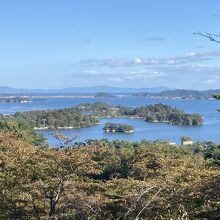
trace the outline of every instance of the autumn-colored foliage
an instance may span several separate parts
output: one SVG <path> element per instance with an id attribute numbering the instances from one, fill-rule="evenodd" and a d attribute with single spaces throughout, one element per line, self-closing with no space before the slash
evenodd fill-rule
<path id="1" fill-rule="evenodd" d="M 140 143 L 95 141 L 88 142 L 86 146 L 79 147 L 75 146 L 62 148 L 36 147 L 24 140 L 20 140 L 14 133 L 2 132 L 0 136 L 0 219 L 220 219 L 220 170 L 206 159 L 203 154 L 195 154 L 192 150 L 181 147 L 172 146 L 164 142 L 148 142 L 144 141 Z"/>

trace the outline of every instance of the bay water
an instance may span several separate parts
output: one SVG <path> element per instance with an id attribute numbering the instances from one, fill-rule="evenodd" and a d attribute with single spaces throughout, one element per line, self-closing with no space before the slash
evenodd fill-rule
<path id="1" fill-rule="evenodd" d="M 54 145 L 58 144 L 53 135 L 58 132 L 70 137 L 75 137 L 77 141 L 84 141 L 90 139 L 101 139 L 106 138 L 110 140 L 140 141 L 144 139 L 149 140 L 156 140 L 161 139 L 179 143 L 180 137 L 185 136 L 190 136 L 195 141 L 212 141 L 220 144 L 220 112 L 216 111 L 219 106 L 220 108 L 220 101 L 214 100 L 201 100 L 167 99 L 155 99 L 143 97 L 124 96 L 126 97 L 108 98 L 94 98 L 90 97 L 86 98 L 43 98 L 36 102 L 20 103 L 0 103 L 0 113 L 5 114 L 13 114 L 17 112 L 37 110 L 60 109 L 75 106 L 82 103 L 90 103 L 99 101 L 108 103 L 114 105 L 119 105 L 131 107 L 136 107 L 160 103 L 169 105 L 183 110 L 188 113 L 199 113 L 203 115 L 204 119 L 204 124 L 201 126 L 195 126 L 191 127 L 171 125 L 163 123 L 152 123 L 139 119 L 118 118 L 106 119 L 102 119 L 100 125 L 84 128 L 65 130 L 61 130 L 57 131 L 51 130 L 38 131 L 41 133 L 48 139 L 49 144 Z M 134 126 L 135 132 L 131 134 L 119 133 L 104 133 L 103 128 L 104 124 L 108 122 L 127 124 Z"/>

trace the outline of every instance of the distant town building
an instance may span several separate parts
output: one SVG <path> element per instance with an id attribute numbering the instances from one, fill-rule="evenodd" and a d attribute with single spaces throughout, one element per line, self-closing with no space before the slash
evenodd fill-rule
<path id="1" fill-rule="evenodd" d="M 192 145 L 193 143 L 193 141 L 191 137 L 181 137 L 181 144 L 185 146 L 186 145 Z"/>

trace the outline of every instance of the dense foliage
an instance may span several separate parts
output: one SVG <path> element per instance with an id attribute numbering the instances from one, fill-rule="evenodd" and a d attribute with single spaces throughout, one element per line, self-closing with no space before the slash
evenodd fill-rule
<path id="1" fill-rule="evenodd" d="M 2 115 L 0 115 L 0 132 L 5 133 L 10 133 L 14 135 L 14 137 L 15 137 L 20 140 L 24 140 L 35 145 L 40 145 L 44 143 L 44 138 L 36 133 L 34 129 L 34 127 L 32 123 L 24 118 L 16 116 L 17 117 L 12 116 L 8 116 L 6 117 Z"/>
<path id="2" fill-rule="evenodd" d="M 106 123 L 103 129 L 107 132 L 122 132 L 126 133 L 130 132 L 134 132 L 134 127 L 130 125 L 124 124 L 108 123 Z"/>
<path id="3" fill-rule="evenodd" d="M 143 107 L 132 108 L 128 107 L 120 106 L 112 106 L 108 104 L 100 102 L 95 102 L 97 103 L 87 104 L 82 104 L 78 106 L 74 107 L 80 111 L 89 113 L 97 117 L 121 117 L 142 118 L 146 120 L 146 121 L 153 122 L 165 122 L 176 125 L 195 126 L 200 125 L 203 123 L 203 119 L 201 115 L 195 113 L 191 114 L 187 114 L 183 111 L 171 107 L 167 105 L 161 104 L 150 105 Z"/>
<path id="4" fill-rule="evenodd" d="M 94 125 L 98 123 L 98 120 L 90 115 L 86 114 L 83 114 L 75 109 L 76 108 L 67 108 L 63 109 L 57 110 L 35 111 L 20 113 L 16 113 L 16 116 L 22 117 L 30 121 L 34 124 L 35 127 L 40 128 L 56 129 L 61 128 L 71 128 L 86 127 Z"/>
<path id="5" fill-rule="evenodd" d="M 219 93 L 220 91 L 219 89 L 215 90 L 208 90 L 202 91 L 194 90 L 176 89 L 178 90 L 167 90 L 157 93 L 138 93 L 134 95 L 137 96 L 144 96 L 150 98 L 160 98 L 177 99 L 179 98 L 184 99 L 212 99 L 214 93 Z"/>
<path id="6" fill-rule="evenodd" d="M 214 94 L 213 97 L 218 100 L 220 100 L 220 94 Z M 220 109 L 217 110 L 220 112 Z"/>
<path id="7" fill-rule="evenodd" d="M 218 166 L 213 164 L 200 153 L 194 150 L 200 146 L 193 146 L 189 149 L 172 146 L 165 142 L 150 142 L 144 141 L 140 143 L 97 141 L 90 141 L 81 147 L 75 146 L 60 149 L 43 147 L 37 148 L 23 140 L 19 140 L 11 133 L 0 133 L 0 219 L 78 219 L 82 220 L 91 219 L 162 219 L 220 219 L 220 171 Z"/>
<path id="8" fill-rule="evenodd" d="M 98 102 L 95 103 L 81 104 L 75 107 L 55 110 L 47 110 L 33 111 L 20 113 L 16 113 L 14 117 L 20 117 L 30 121 L 37 128 L 48 129 L 77 128 L 82 127 L 86 127 L 98 124 L 99 122 L 98 118 L 121 117 L 142 118 L 150 122 L 166 122 L 171 124 L 180 125 L 193 126 L 197 125 L 201 125 L 203 121 L 201 115 L 197 114 L 187 114 L 182 111 L 163 104 L 150 105 L 145 107 L 132 108 L 120 106 L 113 106 L 106 103 Z"/>
<path id="9" fill-rule="evenodd" d="M 212 142 L 198 142 L 191 146 L 190 145 L 190 149 L 194 154 L 198 154 L 201 155 L 210 163 L 214 166 L 220 167 L 220 145 Z"/>
<path id="10" fill-rule="evenodd" d="M 218 100 L 220 100 L 220 94 L 214 94 L 213 97 Z"/>
<path id="11" fill-rule="evenodd" d="M 182 111 L 175 108 L 173 108 L 167 105 L 159 104 L 157 104 L 153 106 L 152 105 L 145 107 L 136 108 L 134 111 L 135 114 L 141 117 L 145 117 L 147 121 L 154 122 L 167 122 L 171 124 L 178 125 L 194 126 L 201 125 L 203 122 L 201 115 L 195 113 L 191 114 L 187 114 Z"/>
<path id="12" fill-rule="evenodd" d="M 28 99 L 30 98 L 24 97 L 1 97 L 0 100 L 0 104 L 1 102 L 14 103 L 29 102 L 33 100 Z"/>

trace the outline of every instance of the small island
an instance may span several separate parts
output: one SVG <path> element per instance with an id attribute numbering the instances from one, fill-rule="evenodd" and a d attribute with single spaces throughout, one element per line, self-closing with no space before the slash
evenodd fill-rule
<path id="1" fill-rule="evenodd" d="M 103 92 L 100 92 L 96 94 L 93 96 L 96 98 L 116 98 L 117 96 L 112 94 Z"/>
<path id="2" fill-rule="evenodd" d="M 106 132 L 114 132 L 129 133 L 133 133 L 134 131 L 134 127 L 130 125 L 124 124 L 108 123 L 106 123 L 103 129 Z"/>
<path id="3" fill-rule="evenodd" d="M 10 97 L 0 97 L 0 103 L 24 103 L 33 102 L 33 100 L 32 100 L 27 97 L 20 96 L 16 97 L 12 97 L 8 96 Z"/>

